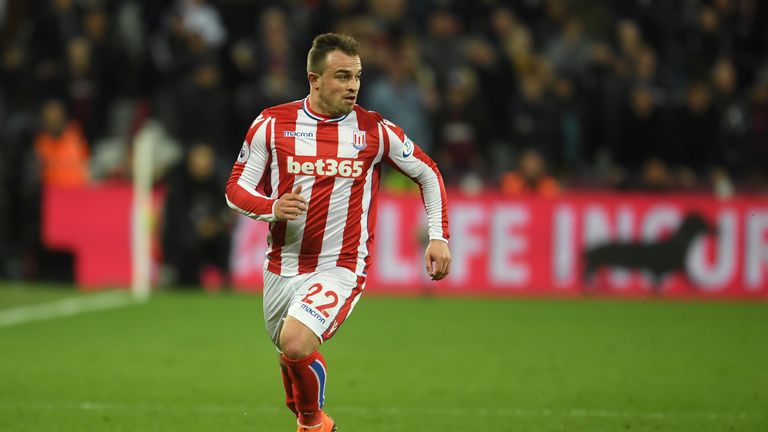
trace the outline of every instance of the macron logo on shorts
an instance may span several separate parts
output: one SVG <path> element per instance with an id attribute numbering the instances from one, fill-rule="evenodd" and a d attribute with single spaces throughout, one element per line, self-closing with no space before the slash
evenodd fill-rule
<path id="1" fill-rule="evenodd" d="M 326 320 L 325 318 L 316 311 L 307 305 L 303 303 L 301 305 L 301 309 L 305 311 L 315 318 L 316 319 L 323 324 L 325 324 Z"/>

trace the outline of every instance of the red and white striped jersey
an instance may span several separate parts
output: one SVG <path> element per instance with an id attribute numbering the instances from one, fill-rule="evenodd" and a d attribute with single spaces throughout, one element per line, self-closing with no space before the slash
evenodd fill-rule
<path id="1" fill-rule="evenodd" d="M 276 274 L 290 276 L 337 267 L 347 268 L 359 275 L 365 274 L 370 264 L 376 218 L 376 195 L 378 191 L 382 162 L 387 162 L 420 185 L 427 213 L 429 238 L 447 241 L 449 237 L 446 194 L 441 175 L 434 162 L 406 136 L 403 130 L 380 115 L 356 105 L 353 111 L 339 118 L 329 118 L 311 110 L 306 99 L 265 109 L 254 121 L 248 131 L 226 187 L 226 198 L 230 207 L 254 219 L 271 222 L 264 268 Z M 276 199 L 300 185 L 308 205 L 306 214 L 293 221 L 278 221 L 272 211 Z"/>

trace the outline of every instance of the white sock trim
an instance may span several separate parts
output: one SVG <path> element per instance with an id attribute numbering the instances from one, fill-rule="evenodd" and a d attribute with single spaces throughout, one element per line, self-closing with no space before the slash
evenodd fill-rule
<path id="1" fill-rule="evenodd" d="M 299 427 L 306 429 L 310 429 L 310 430 L 314 429 L 318 429 L 322 427 L 323 425 L 323 421 L 321 420 L 322 421 L 318 424 L 313 426 L 307 426 L 300 423 L 298 419 L 297 418 L 297 423 Z"/>

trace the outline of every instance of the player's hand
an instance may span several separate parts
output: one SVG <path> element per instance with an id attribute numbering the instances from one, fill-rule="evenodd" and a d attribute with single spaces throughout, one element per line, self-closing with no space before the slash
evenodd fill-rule
<path id="1" fill-rule="evenodd" d="M 275 217 L 279 220 L 295 220 L 306 212 L 307 208 L 307 204 L 306 200 L 301 194 L 302 187 L 299 184 L 291 193 L 287 193 L 281 196 L 276 202 L 274 208 Z"/>
<path id="2" fill-rule="evenodd" d="M 425 257 L 426 270 L 432 280 L 440 280 L 447 276 L 450 270 L 451 258 L 450 252 L 447 242 L 440 240 L 431 240 L 426 250 Z"/>

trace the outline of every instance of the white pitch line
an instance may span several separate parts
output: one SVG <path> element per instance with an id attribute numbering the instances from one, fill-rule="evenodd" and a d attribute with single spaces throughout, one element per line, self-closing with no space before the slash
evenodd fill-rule
<path id="1" fill-rule="evenodd" d="M 577 408 L 557 410 L 549 409 L 525 409 L 517 408 L 495 409 L 429 408 L 407 408 L 392 406 L 382 406 L 374 408 L 364 407 L 334 406 L 329 409 L 337 413 L 345 413 L 363 415 L 398 415 L 472 417 L 501 417 L 534 418 L 551 417 L 555 418 L 570 417 L 641 419 L 662 420 L 696 419 L 712 421 L 746 421 L 764 419 L 764 415 L 760 413 L 738 412 L 683 412 L 611 410 L 603 409 L 583 409 Z M 17 402 L 7 403 L 0 402 L 0 409 L 67 410 L 98 411 L 181 412 L 204 412 L 216 414 L 246 415 L 249 413 L 281 413 L 287 410 L 282 406 L 273 405 L 251 406 L 183 405 L 158 405 L 90 402 L 70 403 L 39 402 L 35 403 L 21 403 Z"/>
<path id="2" fill-rule="evenodd" d="M 41 321 L 76 315 L 84 313 L 121 307 L 136 303 L 128 293 L 117 291 L 75 297 L 39 304 L 17 307 L 0 311 L 0 327 L 5 327 L 37 321 Z"/>

